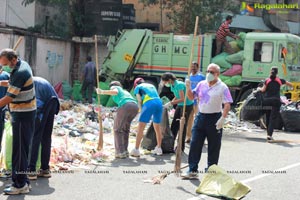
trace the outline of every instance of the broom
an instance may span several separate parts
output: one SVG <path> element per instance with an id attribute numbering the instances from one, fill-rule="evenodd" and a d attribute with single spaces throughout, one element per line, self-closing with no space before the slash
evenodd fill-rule
<path id="1" fill-rule="evenodd" d="M 185 123 L 185 116 L 186 106 L 187 90 L 185 93 L 183 109 L 182 116 L 180 120 L 180 126 L 179 130 L 177 147 L 176 152 L 176 157 L 174 170 L 177 176 L 179 176 L 181 172 L 181 162 L 182 144 L 182 139 L 183 131 Z M 194 29 L 194 33 L 192 43 L 191 51 L 188 70 L 188 76 L 190 76 L 192 60 L 193 59 L 194 47 L 195 38 L 197 34 L 198 25 L 198 21 L 199 17 L 197 15 Z"/>
<path id="2" fill-rule="evenodd" d="M 13 48 L 14 52 L 16 50 L 23 39 L 23 37 L 19 37 L 16 43 Z"/>
<path id="3" fill-rule="evenodd" d="M 177 173 L 174 171 L 170 171 L 172 172 L 166 172 L 159 175 L 157 175 L 155 176 L 150 179 L 144 180 L 144 183 L 161 184 L 162 181 L 169 175 L 173 173 Z M 179 169 L 181 170 L 188 167 L 190 165 L 187 165 L 189 164 L 185 165 Z"/>
<path id="4" fill-rule="evenodd" d="M 99 134 L 98 145 L 97 150 L 101 151 L 103 148 L 103 130 L 102 123 L 101 110 L 101 106 L 100 95 L 98 94 L 97 93 L 99 109 L 98 112 L 99 130 Z M 101 88 L 99 86 L 99 70 L 98 53 L 98 39 L 96 34 L 95 37 L 95 53 L 96 69 L 96 74 L 97 88 Z"/>

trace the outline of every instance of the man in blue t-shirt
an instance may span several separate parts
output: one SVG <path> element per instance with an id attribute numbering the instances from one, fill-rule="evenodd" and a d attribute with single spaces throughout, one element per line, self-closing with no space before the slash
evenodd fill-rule
<path id="1" fill-rule="evenodd" d="M 199 72 L 199 66 L 197 62 L 193 61 L 192 64 L 191 69 L 191 73 L 189 79 L 191 83 L 191 89 L 194 90 L 192 89 L 196 88 L 197 84 L 203 80 L 205 80 L 205 76 Z M 197 99 L 194 99 L 194 104 L 193 109 L 190 114 L 187 126 L 186 135 L 186 143 L 189 143 L 191 139 L 191 130 L 193 125 L 194 117 L 198 112 Z"/>
<path id="2" fill-rule="evenodd" d="M 42 177 L 49 178 L 51 177 L 49 165 L 51 149 L 51 138 L 53 127 L 54 119 L 54 115 L 59 112 L 59 103 L 58 96 L 53 87 L 47 80 L 41 77 L 33 77 L 34 84 L 37 104 L 37 110 L 35 122 L 35 128 L 33 137 L 32 141 L 31 154 L 28 168 L 31 173 L 27 176 L 31 180 L 36 180 L 37 176 Z M 36 173 L 36 165 L 38 157 L 40 144 L 41 146 L 41 169 Z"/>

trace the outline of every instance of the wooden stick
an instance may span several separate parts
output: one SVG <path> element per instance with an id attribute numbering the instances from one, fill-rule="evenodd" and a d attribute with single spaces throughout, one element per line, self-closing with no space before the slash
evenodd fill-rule
<path id="1" fill-rule="evenodd" d="M 179 130 L 177 146 L 176 153 L 176 157 L 174 170 L 178 176 L 179 174 L 180 176 L 181 162 L 182 144 L 182 139 L 183 131 L 185 123 L 185 118 L 186 104 L 187 92 L 186 90 L 185 95 L 183 109 L 182 116 L 180 120 L 180 126 Z M 192 60 L 193 58 L 194 48 L 195 38 L 197 34 L 198 24 L 199 17 L 197 15 L 194 29 L 194 33 L 192 43 L 190 58 L 188 68 L 188 76 L 190 76 Z"/>
<path id="2" fill-rule="evenodd" d="M 98 112 L 99 130 L 99 135 L 97 151 L 98 149 L 99 151 L 103 149 L 103 132 L 102 121 L 101 110 L 101 106 L 100 95 L 98 94 L 97 93 L 99 109 Z M 97 35 L 95 35 L 95 53 L 96 69 L 96 74 L 97 88 L 100 88 L 99 81 L 99 70 L 98 53 L 98 42 Z"/>
<path id="3" fill-rule="evenodd" d="M 19 37 L 16 43 L 13 48 L 14 52 L 16 50 L 23 39 L 23 36 Z"/>

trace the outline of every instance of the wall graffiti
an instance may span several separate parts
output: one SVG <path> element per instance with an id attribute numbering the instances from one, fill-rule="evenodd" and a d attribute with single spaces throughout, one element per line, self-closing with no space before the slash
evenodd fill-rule
<path id="1" fill-rule="evenodd" d="M 57 67 L 63 63 L 63 55 L 61 54 L 55 53 L 57 52 L 51 52 L 49 49 L 47 52 L 46 63 L 47 63 L 49 68 Z"/>

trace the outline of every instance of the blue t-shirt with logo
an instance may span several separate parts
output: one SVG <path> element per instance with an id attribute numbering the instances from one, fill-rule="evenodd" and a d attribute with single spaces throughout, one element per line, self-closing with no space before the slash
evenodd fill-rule
<path id="1" fill-rule="evenodd" d="M 191 88 L 192 90 L 195 89 L 199 82 L 202 82 L 200 81 L 205 80 L 205 76 L 203 74 L 199 73 L 198 73 L 194 75 L 190 75 L 189 79 L 191 83 Z M 194 99 L 194 105 L 197 105 L 197 101 L 198 100 Z"/>
<path id="2" fill-rule="evenodd" d="M 152 99 L 160 99 L 158 93 L 156 89 L 152 84 L 146 83 L 142 83 L 138 85 L 137 85 L 134 91 L 134 95 L 139 94 L 140 94 L 140 95 L 142 99 L 143 104 Z"/>

